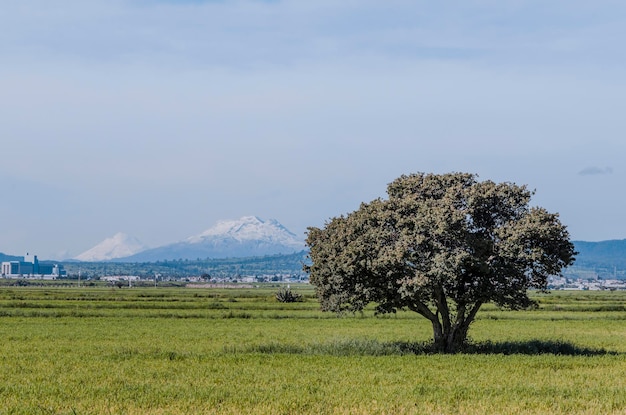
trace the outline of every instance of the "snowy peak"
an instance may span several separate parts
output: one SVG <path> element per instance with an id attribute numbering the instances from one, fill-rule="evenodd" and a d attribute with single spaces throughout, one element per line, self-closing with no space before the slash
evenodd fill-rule
<path id="1" fill-rule="evenodd" d="M 74 258 L 74 259 L 87 262 L 104 261 L 131 256 L 148 248 L 139 241 L 139 240 L 124 233 L 119 232 L 112 237 L 106 239 L 94 247 L 86 251 Z"/>
<path id="2" fill-rule="evenodd" d="M 218 221 L 214 226 L 199 234 L 188 238 L 182 241 L 151 249 L 123 258 L 123 261 L 138 262 L 149 262 L 162 260 L 210 258 L 246 257 L 294 253 L 305 249 L 304 241 L 299 239 L 276 220 L 269 220 L 265 221 L 255 216 L 246 216 L 236 220 L 226 220 Z"/>
<path id="3" fill-rule="evenodd" d="M 187 239 L 186 242 L 191 243 L 200 243 L 208 239 L 221 238 L 231 238 L 241 242 L 247 241 L 262 240 L 266 242 L 276 242 L 301 246 L 302 242 L 298 241 L 297 237 L 283 226 L 277 220 L 273 219 L 265 221 L 255 216 L 245 216 L 237 220 L 226 220 L 218 221 L 216 225 L 200 234 Z"/>

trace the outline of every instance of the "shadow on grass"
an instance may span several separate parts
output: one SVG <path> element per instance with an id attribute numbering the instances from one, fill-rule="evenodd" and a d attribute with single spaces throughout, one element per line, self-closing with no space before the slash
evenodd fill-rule
<path id="1" fill-rule="evenodd" d="M 228 352 L 240 352 L 274 354 L 327 355 L 334 356 L 378 356 L 401 355 L 424 355 L 440 353 L 435 348 L 431 342 L 381 342 L 376 340 L 360 339 L 349 339 L 332 341 L 325 343 L 318 343 L 299 345 L 275 343 L 251 346 L 244 349 L 238 349 L 224 350 Z M 511 355 L 515 354 L 528 355 L 538 355 L 547 354 L 571 356 L 584 356 L 617 355 L 618 352 L 582 347 L 567 342 L 559 341 L 529 340 L 529 341 L 497 342 L 474 342 L 466 344 L 460 352 L 462 354 L 496 354 Z"/>
<path id="2" fill-rule="evenodd" d="M 531 340 L 527 341 L 505 342 L 490 342 L 490 341 L 475 343 L 469 343 L 463 348 L 463 353 L 472 354 L 502 354 L 506 355 L 515 354 L 531 355 L 548 354 L 574 356 L 618 355 L 618 352 L 578 346 L 572 343 L 562 341 Z"/>

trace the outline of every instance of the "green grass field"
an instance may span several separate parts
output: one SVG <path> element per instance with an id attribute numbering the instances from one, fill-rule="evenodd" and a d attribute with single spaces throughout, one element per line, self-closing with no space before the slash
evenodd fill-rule
<path id="1" fill-rule="evenodd" d="M 393 316 L 374 316 L 370 309 L 361 315 L 340 318 L 321 311 L 310 287 L 296 287 L 306 302 L 279 304 L 272 295 L 277 288 L 235 289 L 163 288 L 98 288 L 10 287 L 0 289 L 0 414 L 13 414 L 454 414 L 626 414 L 626 292 L 559 292 L 534 296 L 541 303 L 538 311 L 506 312 L 487 305 L 469 331 L 474 347 L 459 355 L 429 354 L 424 346 L 432 334 L 429 323 L 413 313 L 399 313 Z"/>

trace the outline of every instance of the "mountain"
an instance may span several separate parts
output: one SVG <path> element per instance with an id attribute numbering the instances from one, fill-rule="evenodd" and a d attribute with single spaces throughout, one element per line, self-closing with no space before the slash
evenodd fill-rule
<path id="1" fill-rule="evenodd" d="M 145 250 L 148 248 L 135 238 L 120 232 L 111 237 L 104 240 L 101 243 L 77 256 L 74 259 L 81 261 L 90 262 L 106 261 L 129 256 Z"/>
<path id="2" fill-rule="evenodd" d="M 11 261 L 21 261 L 25 258 L 21 257 L 10 255 L 5 254 L 0 252 L 0 262 Z"/>
<path id="3" fill-rule="evenodd" d="M 305 250 L 304 242 L 277 221 L 273 219 L 265 221 L 255 216 L 247 216 L 236 220 L 226 220 L 220 221 L 213 227 L 199 234 L 182 241 L 144 251 L 137 254 L 115 260 L 121 262 L 152 262 L 165 260 L 186 259 L 191 260 L 209 258 L 228 258 L 288 254 Z"/>
<path id="4" fill-rule="evenodd" d="M 626 269 L 626 239 L 620 240 L 608 240 L 596 242 L 578 241 L 572 241 L 578 254 L 576 258 L 575 266 L 589 268 L 606 268 L 611 269 L 615 268 L 623 270 Z"/>

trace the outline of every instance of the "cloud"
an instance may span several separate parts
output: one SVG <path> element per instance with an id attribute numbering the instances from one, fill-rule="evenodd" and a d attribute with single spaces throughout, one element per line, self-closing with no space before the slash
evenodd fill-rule
<path id="1" fill-rule="evenodd" d="M 535 2 L 501 2 L 472 0 L 452 6 L 439 2 L 380 2 L 372 0 L 345 2 L 318 0 L 314 2 L 253 0 L 97 0 L 86 2 L 67 0 L 61 8 L 43 0 L 15 0 L 3 7 L 0 23 L 6 36 L 0 37 L 0 47 L 7 62 L 30 58 L 40 65 L 42 61 L 62 61 L 101 64 L 120 62 L 127 64 L 147 63 L 155 66 L 172 65 L 187 67 L 202 65 L 244 69 L 251 65 L 291 65 L 302 61 L 339 60 L 356 56 L 376 56 L 384 59 L 465 61 L 484 60 L 488 62 L 544 63 L 596 62 L 604 69 L 608 61 L 623 63 L 623 55 L 614 53 L 626 32 L 619 17 L 626 13 L 626 8 L 616 3 L 610 7 L 592 6 L 580 1 L 568 1 L 566 7 Z"/>
<path id="2" fill-rule="evenodd" d="M 581 175 L 585 176 L 594 175 L 602 175 L 610 174 L 614 173 L 612 167 L 608 167 L 602 168 L 595 166 L 590 166 L 592 167 L 587 167 L 581 170 L 578 174 Z"/>

